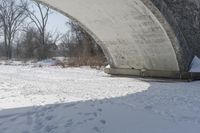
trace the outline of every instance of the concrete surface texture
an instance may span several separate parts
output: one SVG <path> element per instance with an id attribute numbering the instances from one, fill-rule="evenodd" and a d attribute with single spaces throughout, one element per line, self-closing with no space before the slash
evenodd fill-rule
<path id="1" fill-rule="evenodd" d="M 175 19 L 179 29 L 181 30 L 182 34 L 187 42 L 188 42 L 188 46 L 191 48 L 195 55 L 198 55 L 196 56 L 200 57 L 200 44 L 199 46 L 200 40 L 200 17 L 200 1 L 198 0 L 152 0 L 152 1 L 156 6 L 156 7 L 160 9 L 161 12 L 168 18 L 167 20 L 173 20 Z M 170 19 L 167 17 L 171 16 L 171 19 Z M 169 14 L 173 14 L 173 15 L 169 15 Z M 168 10 L 168 12 L 165 11 Z M 173 25 L 172 22 L 171 25 Z"/>
<path id="2" fill-rule="evenodd" d="M 167 15 L 169 15 L 168 9 L 166 4 L 166 11 L 158 7 L 161 5 L 166 3 L 162 0 L 161 4 L 155 0 L 149 1 L 151 0 L 58 0 L 60 1 L 52 0 L 41 0 L 40 2 L 48 5 L 80 23 L 80 24 L 97 42 L 103 50 L 107 58 L 110 63 L 112 68 L 129 69 L 163 71 L 189 71 L 189 66 L 194 56 L 192 52 L 189 48 L 185 39 L 184 36 L 178 26 L 175 19 L 171 20 L 168 20 Z M 174 17 L 169 17 L 171 19 Z"/>

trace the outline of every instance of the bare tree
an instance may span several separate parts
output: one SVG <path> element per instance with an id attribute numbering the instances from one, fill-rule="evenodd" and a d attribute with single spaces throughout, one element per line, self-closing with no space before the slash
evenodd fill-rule
<path id="1" fill-rule="evenodd" d="M 27 3 L 21 0 L 20 1 L 14 0 L 0 0 L 0 19 L 2 30 L 2 32 L 4 39 L 5 53 L 7 58 L 10 59 L 12 58 L 12 44 L 16 34 L 20 29 L 20 28 L 27 17 L 26 13 Z"/>
<path id="2" fill-rule="evenodd" d="M 106 64 L 106 59 L 101 48 L 100 48 L 92 37 L 85 31 L 81 28 L 77 22 L 71 20 L 67 22 L 67 24 L 70 29 L 67 33 L 62 36 L 61 42 L 59 46 L 59 51 L 62 55 L 70 57 L 69 64 L 67 65 L 78 66 L 86 65 L 95 66 L 101 66 Z"/>
<path id="3" fill-rule="evenodd" d="M 18 55 L 18 57 L 26 59 L 41 59 L 40 55 L 41 51 L 40 34 L 36 27 L 29 27 L 25 30 L 27 31 L 22 33 L 24 34 L 21 34 L 19 41 L 16 46 L 16 55 Z M 46 56 L 49 57 L 55 56 L 57 51 L 57 45 L 56 45 L 60 35 L 58 34 L 54 34 L 50 32 L 49 32 L 45 34 L 45 42 L 47 46 L 46 51 Z"/>
<path id="4" fill-rule="evenodd" d="M 67 32 L 61 36 L 61 41 L 59 45 L 59 53 L 60 55 L 65 57 L 70 56 L 71 56 L 71 55 L 70 51 L 74 51 L 71 49 L 73 48 L 69 46 L 71 46 L 71 40 L 70 35 L 71 37 L 71 32 L 69 31 Z"/>
<path id="5" fill-rule="evenodd" d="M 40 59 L 44 59 L 47 58 L 47 54 L 48 44 L 46 42 L 45 38 L 47 23 L 49 19 L 49 15 L 51 14 L 50 8 L 46 6 L 44 6 L 37 2 L 33 2 L 34 4 L 37 8 L 39 12 L 39 15 L 36 13 L 35 8 L 32 8 L 32 11 L 31 9 L 27 10 L 28 14 L 29 17 L 32 23 L 35 24 L 36 27 L 40 35 L 41 50 L 40 55 Z"/>
<path id="6" fill-rule="evenodd" d="M 34 58 L 38 56 L 38 48 L 40 47 L 39 40 L 39 35 L 37 30 L 33 27 L 29 27 L 26 32 L 19 37 L 22 39 L 20 39 L 16 50 L 18 54 L 18 56 L 19 56 L 26 59 L 30 59 Z"/>
<path id="7" fill-rule="evenodd" d="M 75 55 L 76 56 L 87 57 L 92 56 L 96 56 L 96 54 L 100 54 L 99 55 L 103 54 L 101 49 L 88 33 L 80 27 L 78 23 L 74 21 L 71 21 L 67 22 L 68 27 L 70 27 L 71 37 L 71 42 L 68 47 L 69 47 L 69 49 L 70 53 Z"/>

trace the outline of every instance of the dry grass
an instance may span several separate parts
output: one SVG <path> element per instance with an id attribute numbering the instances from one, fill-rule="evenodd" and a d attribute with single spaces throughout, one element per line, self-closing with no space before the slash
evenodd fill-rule
<path id="1" fill-rule="evenodd" d="M 105 57 L 101 56 L 95 56 L 93 57 L 73 57 L 69 59 L 68 67 L 69 66 L 77 67 L 84 66 L 89 66 L 93 68 L 101 68 L 101 67 L 106 65 L 106 61 Z"/>

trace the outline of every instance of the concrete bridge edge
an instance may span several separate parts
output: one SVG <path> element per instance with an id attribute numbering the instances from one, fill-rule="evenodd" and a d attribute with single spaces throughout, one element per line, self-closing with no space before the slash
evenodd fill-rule
<path id="1" fill-rule="evenodd" d="M 169 9 L 164 1 L 158 0 L 151 0 L 153 1 L 147 0 L 141 0 L 148 8 L 154 15 L 163 27 L 165 30 L 170 40 L 175 51 L 179 66 L 181 72 L 188 72 L 190 68 L 190 65 L 194 57 L 193 51 L 190 49 L 184 36 L 179 28 L 178 24 L 177 24 L 176 20 L 173 16 L 173 14 Z"/>

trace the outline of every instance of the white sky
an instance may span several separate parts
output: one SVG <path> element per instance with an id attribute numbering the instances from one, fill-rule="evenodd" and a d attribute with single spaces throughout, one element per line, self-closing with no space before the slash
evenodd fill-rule
<path id="1" fill-rule="evenodd" d="M 63 32 L 63 34 L 67 32 L 69 28 L 66 26 L 66 23 L 69 19 L 65 16 L 58 12 L 53 10 L 50 10 L 54 12 L 49 16 L 49 19 L 47 27 L 47 31 L 54 32 L 56 31 L 57 32 L 62 34 Z M 34 10 L 37 11 L 37 7 L 32 6 L 36 9 Z M 3 38 L 0 38 L 0 42 L 2 39 Z M 39 16 L 39 12 L 35 12 L 38 13 Z"/>
<path id="2" fill-rule="evenodd" d="M 67 28 L 66 23 L 69 19 L 67 17 L 60 13 L 51 9 L 51 11 L 54 13 L 50 14 L 47 27 L 47 31 L 51 31 L 54 32 L 56 31 L 60 33 L 66 33 L 68 30 L 68 26 Z M 33 8 L 34 11 L 35 9 L 36 16 L 37 14 L 40 19 L 40 14 L 38 8 L 39 7 L 36 7 L 33 3 L 33 5 L 31 4 L 29 8 L 32 10 L 31 8 Z M 45 9 L 44 12 L 45 14 Z"/>
<path id="3" fill-rule="evenodd" d="M 65 23 L 67 22 L 68 18 L 60 13 L 56 12 L 58 11 L 53 11 L 53 14 L 50 15 L 48 23 L 47 30 L 54 31 L 56 30 L 57 31 L 60 33 L 66 33 L 68 30 L 68 28 Z"/>

